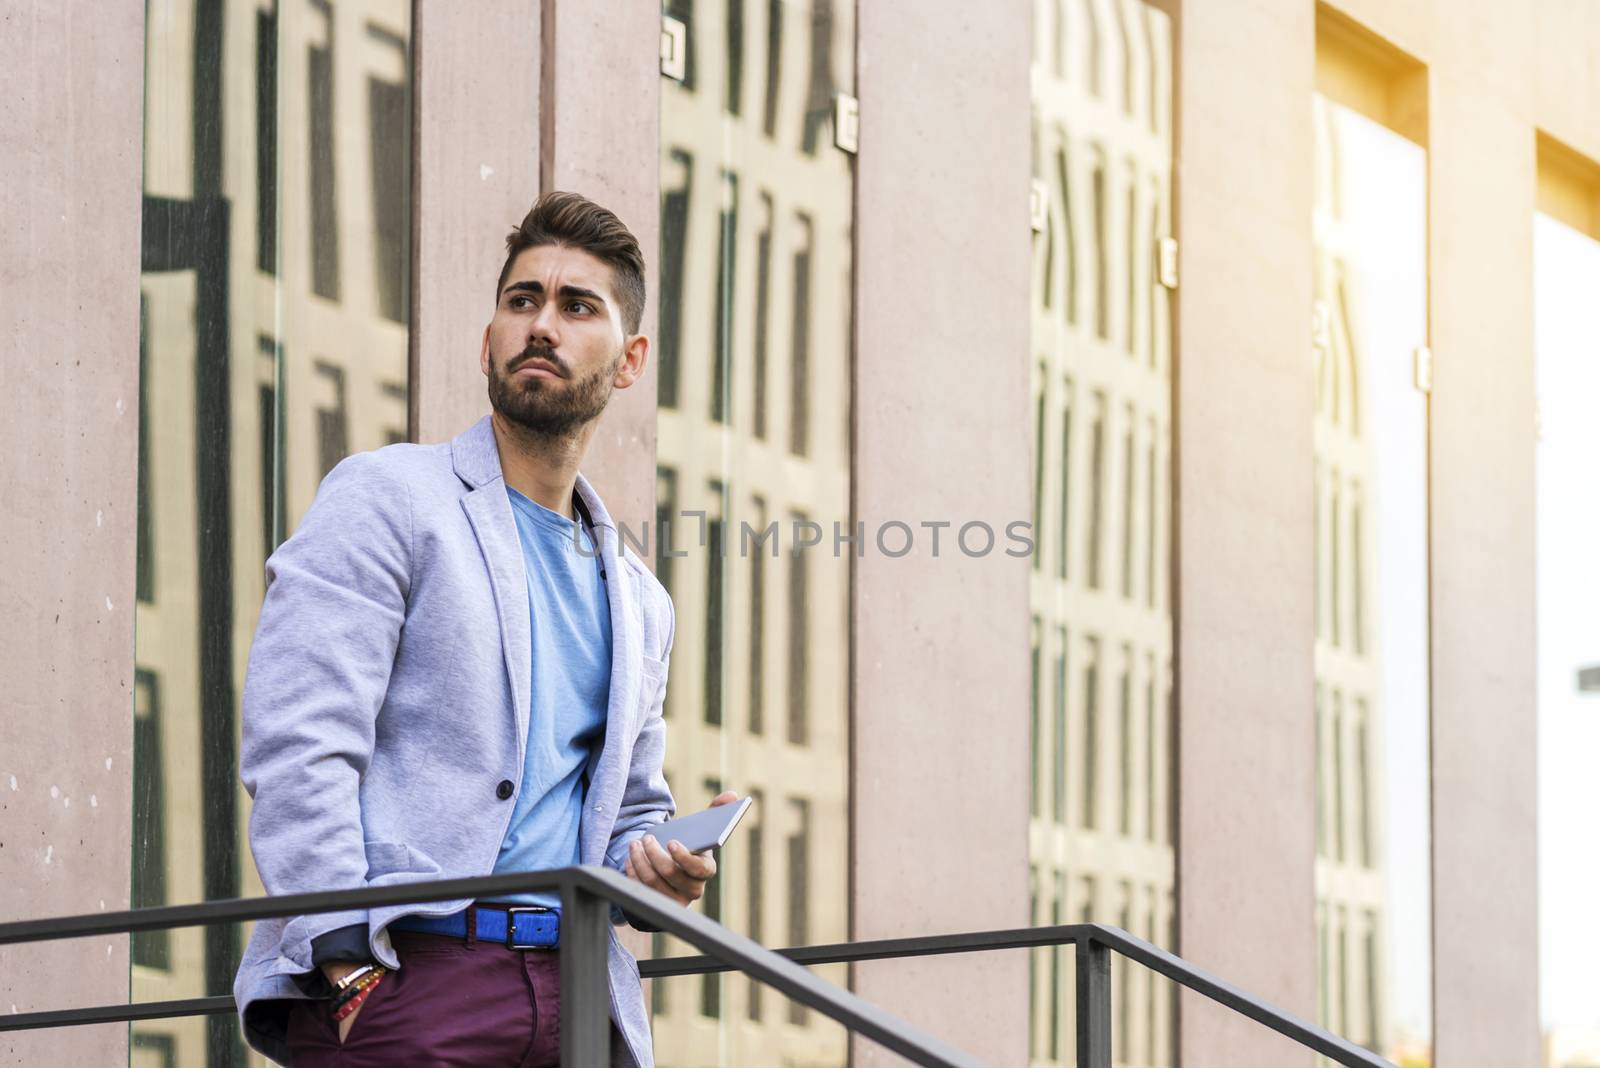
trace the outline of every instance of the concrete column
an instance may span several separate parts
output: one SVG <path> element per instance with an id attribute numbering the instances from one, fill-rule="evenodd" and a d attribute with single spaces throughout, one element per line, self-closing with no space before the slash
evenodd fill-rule
<path id="1" fill-rule="evenodd" d="M 660 74 L 660 9 L 654 4 L 609 5 L 572 0 L 546 0 L 543 136 L 541 160 L 542 189 L 577 191 L 616 213 L 635 235 L 646 257 L 649 297 L 641 329 L 654 339 L 659 240 Z M 627 390 L 614 395 L 592 442 L 584 470 L 600 490 L 610 512 L 637 536 L 641 523 L 655 521 L 656 353 L 655 347 L 645 375 Z"/>
<path id="2" fill-rule="evenodd" d="M 1181 246 L 1175 312 L 1177 386 L 1175 408 L 1178 909 L 1180 954 L 1304 1017 L 1315 1016 L 1313 637 L 1313 381 L 1309 361 L 1312 296 L 1312 123 L 1314 8 L 1312 4 L 1185 3 L 1177 13 L 1176 232 Z M 1310 1065 L 1280 1038 L 1241 1017 L 1187 994 L 1180 1001 L 1180 1056 L 1186 1065 Z"/>
<path id="3" fill-rule="evenodd" d="M 55 5 L 12 5 L 0 19 L 0 68 L 8 71 L 9 102 L 0 115 L 0 385 L 7 414 L 0 422 L 0 541 L 5 557 L 0 575 L 0 829 L 0 915 L 9 920 L 129 907 L 136 476 L 138 425 L 140 225 L 144 4 L 73 1 Z M 117 937 L 0 948 L 0 1013 L 126 1002 L 129 990 L 128 939 Z M 105 1064 L 127 1059 L 127 1027 L 109 1026 L 0 1035 L 0 1063 Z"/>
<path id="4" fill-rule="evenodd" d="M 1027 558 L 1005 556 L 1005 524 L 1031 516 L 1029 404 L 1029 90 L 1030 6 L 1017 0 L 985 6 L 877 0 L 859 5 L 857 93 L 861 108 L 856 198 L 854 517 L 865 523 L 868 547 L 853 567 L 851 936 L 856 940 L 1027 925 L 1028 919 L 1029 590 Z M 992 1064 L 1020 1064 L 1027 1060 L 1027 955 L 1020 952 L 881 962 L 856 967 L 853 981 L 859 994 Z M 891 559 L 871 540 L 881 524 L 898 519 L 917 532 L 911 554 Z M 955 545 L 956 531 L 968 521 L 985 521 L 998 530 L 996 549 L 970 558 Z M 876 1045 L 857 1038 L 852 1047 L 858 1065 L 892 1062 Z M 923 521 L 947 521 L 936 558 Z"/>
<path id="5" fill-rule="evenodd" d="M 425 443 L 447 440 L 489 411 L 486 384 L 478 363 L 483 331 L 494 311 L 496 279 L 505 254 L 504 236 L 522 219 L 538 194 L 542 3 L 538 0 L 488 0 L 468 5 L 439 0 L 417 0 L 413 32 L 415 53 L 414 222 L 411 409 L 414 439 Z"/>
<path id="6" fill-rule="evenodd" d="M 1532 1068 L 1539 1063 L 1537 873 L 1535 554 L 1535 416 L 1533 340 L 1533 218 L 1535 207 L 1535 130 L 1502 77 L 1526 69 L 1512 24 L 1524 15 L 1478 2 L 1457 28 L 1460 38 L 1441 48 L 1430 111 L 1431 327 L 1435 364 L 1431 410 L 1432 726 L 1434 906 L 1435 1063 L 1475 1068 Z M 1499 77 L 1476 58 L 1493 54 L 1506 64 Z"/>

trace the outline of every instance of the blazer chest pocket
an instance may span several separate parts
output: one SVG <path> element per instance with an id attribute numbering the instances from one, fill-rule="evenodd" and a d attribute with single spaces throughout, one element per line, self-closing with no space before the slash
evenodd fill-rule
<path id="1" fill-rule="evenodd" d="M 641 661 L 640 709 L 641 715 L 647 715 L 661 696 L 665 685 L 667 674 L 667 665 L 664 661 L 648 656 L 642 656 Z"/>

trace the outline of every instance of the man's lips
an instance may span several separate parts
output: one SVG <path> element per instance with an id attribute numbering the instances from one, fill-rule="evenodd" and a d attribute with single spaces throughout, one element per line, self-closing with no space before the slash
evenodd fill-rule
<path id="1" fill-rule="evenodd" d="M 530 377 L 553 378 L 564 377 L 556 367 L 548 361 L 536 358 L 519 364 L 511 374 L 515 375 L 526 375 Z"/>

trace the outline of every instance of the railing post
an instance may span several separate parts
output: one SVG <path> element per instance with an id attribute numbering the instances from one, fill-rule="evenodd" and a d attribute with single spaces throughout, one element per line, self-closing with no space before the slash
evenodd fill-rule
<path id="1" fill-rule="evenodd" d="M 562 910 L 560 935 L 561 1025 L 561 1064 L 567 1068 L 610 1063 L 609 1038 L 609 903 L 567 879 L 561 886 Z"/>
<path id="2" fill-rule="evenodd" d="M 1076 977 L 1076 994 L 1077 1068 L 1112 1068 L 1111 1035 L 1111 950 L 1089 937 L 1077 942 L 1075 949 Z"/>

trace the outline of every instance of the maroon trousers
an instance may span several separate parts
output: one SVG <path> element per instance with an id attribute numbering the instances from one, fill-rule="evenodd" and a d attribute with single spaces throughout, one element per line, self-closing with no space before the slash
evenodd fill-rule
<path id="1" fill-rule="evenodd" d="M 384 976 L 362 1005 L 343 1045 L 338 1038 L 340 1024 L 330 1017 L 327 1002 L 297 1000 L 288 1020 L 288 1043 L 294 1068 L 361 1068 L 410 1065 L 504 1066 L 518 1068 L 560 1065 L 559 953 L 551 950 L 509 950 L 503 945 L 414 932 L 390 931 L 401 968 Z"/>

